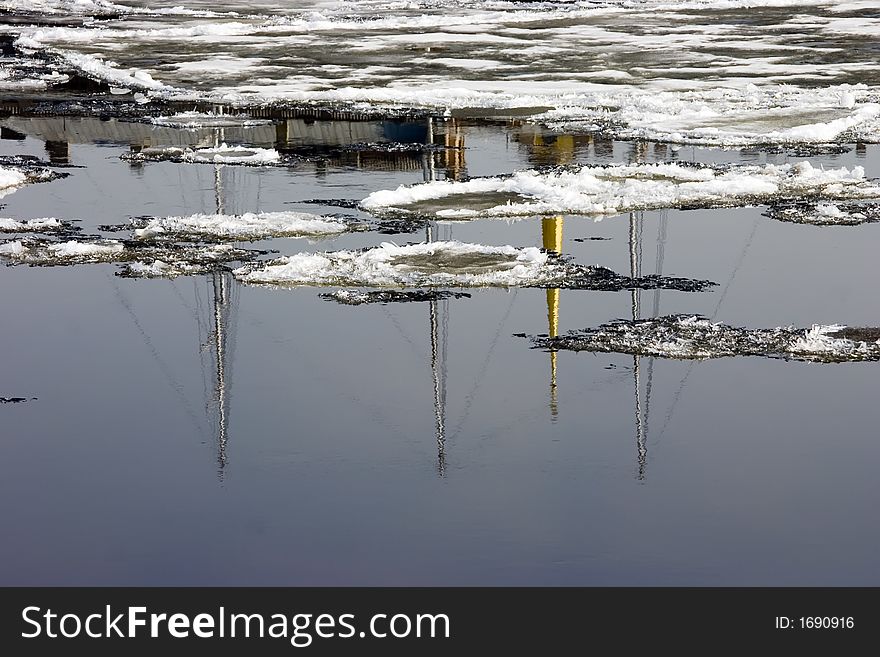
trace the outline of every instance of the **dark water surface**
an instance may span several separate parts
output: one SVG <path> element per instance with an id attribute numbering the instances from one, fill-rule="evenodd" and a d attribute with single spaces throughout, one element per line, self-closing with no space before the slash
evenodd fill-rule
<path id="1" fill-rule="evenodd" d="M 710 292 L 612 292 L 476 289 L 467 297 L 430 302 L 344 306 L 320 299 L 321 288 L 276 289 L 241 286 L 227 273 L 160 281 L 119 278 L 114 265 L 0 269 L 0 396 L 27 398 L 27 403 L 0 405 L 0 517 L 4 518 L 0 573 L 1 584 L 272 584 L 835 585 L 877 585 L 880 529 L 876 520 L 880 368 L 874 363 L 822 364 L 743 358 L 695 362 L 535 350 L 513 333 L 546 333 L 557 314 L 559 332 L 626 318 L 695 312 L 734 326 L 878 325 L 875 225 L 820 227 L 773 221 L 759 208 L 648 212 L 606 218 L 564 217 L 563 251 L 581 261 L 621 271 L 715 280 Z M 17 118 L 3 124 L 28 137 L 0 141 L 0 154 L 33 154 L 75 164 L 67 179 L 23 188 L 2 199 L 4 217 L 79 219 L 85 235 L 136 216 L 287 209 L 366 216 L 357 210 L 302 201 L 364 198 L 369 192 L 434 178 L 488 175 L 551 163 L 662 160 L 717 162 L 792 162 L 804 159 L 783 154 L 657 147 L 548 134 L 514 123 L 453 126 L 464 152 L 320 155 L 290 168 L 221 167 L 170 163 L 128 164 L 118 158 L 144 136 L 116 121 Z M 542 246 L 542 219 L 432 223 L 431 237 L 494 245 Z M 410 234 L 353 233 L 313 242 L 285 238 L 256 244 L 286 254 L 425 240 L 421 230 Z M 816 166 L 864 166 L 869 176 L 880 176 L 880 150 L 872 146 L 808 158 Z M 197 133 L 162 129 L 162 143 L 198 141 Z M 270 146 L 275 134 L 250 139 Z"/>

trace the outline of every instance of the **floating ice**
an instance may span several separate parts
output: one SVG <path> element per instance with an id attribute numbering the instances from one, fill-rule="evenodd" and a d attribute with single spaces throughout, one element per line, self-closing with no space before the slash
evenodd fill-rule
<path id="1" fill-rule="evenodd" d="M 262 148 L 232 145 L 224 144 L 220 146 L 211 148 L 169 147 L 145 148 L 137 152 L 123 154 L 121 158 L 131 161 L 167 161 L 189 163 L 198 163 L 221 164 L 255 166 L 265 166 L 281 164 L 282 158 L 278 150 Z"/>
<path id="2" fill-rule="evenodd" d="M 97 16 L 109 16 L 127 12 L 129 8 L 104 0 L 0 0 L 0 10 L 13 13 L 26 13 L 31 14 L 36 13 L 50 15 L 74 15 Z"/>
<path id="3" fill-rule="evenodd" d="M 831 199 L 851 199 L 880 197 L 880 185 L 866 178 L 862 167 L 819 170 L 804 160 L 798 164 L 714 167 L 663 163 L 581 167 L 544 172 L 529 170 L 499 177 L 478 178 L 463 182 L 438 181 L 374 192 L 361 201 L 362 208 L 372 212 L 402 211 L 448 219 L 545 214 L 615 214 L 627 211 L 682 207 L 742 206 L 782 198 L 807 196 Z"/>
<path id="4" fill-rule="evenodd" d="M 160 244 L 133 241 L 107 240 L 99 238 L 62 241 L 31 238 L 0 243 L 0 257 L 10 264 L 42 266 L 66 266 L 83 264 L 116 263 L 124 264 L 123 275 L 145 277 L 169 277 L 194 274 L 214 270 L 226 263 L 247 261 L 265 252 L 240 249 L 224 244 L 205 246 L 181 245 L 172 243 Z"/>
<path id="5" fill-rule="evenodd" d="M 230 239 L 239 240 L 256 240 L 271 237 L 318 237 L 338 234 L 353 229 L 351 224 L 335 218 L 297 212 L 267 212 L 263 213 L 248 213 L 241 215 L 209 215 L 201 214 L 151 219 L 141 228 L 134 230 L 134 236 L 139 239 L 147 239 L 164 236 Z"/>
<path id="6" fill-rule="evenodd" d="M 333 301 L 345 305 L 354 305 L 400 303 L 438 301 L 451 299 L 470 298 L 471 294 L 444 290 L 371 290 L 367 291 L 342 289 L 329 293 L 325 293 L 318 295 L 323 299 Z"/>
<path id="7" fill-rule="evenodd" d="M 715 323 L 701 316 L 672 315 L 650 319 L 613 321 L 595 328 L 575 331 L 556 337 L 531 336 L 534 347 L 544 349 L 633 354 L 643 356 L 679 359 L 703 359 L 738 356 L 758 356 L 816 362 L 880 361 L 880 328 L 851 328 L 841 325 L 814 325 L 809 330 L 791 327 L 768 329 L 746 329 Z"/>
<path id="8" fill-rule="evenodd" d="M 810 90 L 787 87 L 759 88 L 753 84 L 742 88 L 726 88 L 685 92 L 667 91 L 648 93 L 638 89 L 596 94 L 590 98 L 584 97 L 566 107 L 557 107 L 535 119 L 553 127 L 566 130 L 600 129 L 613 137 L 716 146 L 823 144 L 844 141 L 877 141 L 880 137 L 880 104 L 870 101 L 876 98 L 865 85 L 842 85 Z"/>
<path id="9" fill-rule="evenodd" d="M 341 251 L 321 253 L 302 253 L 265 263 L 251 263 L 233 272 L 241 282 L 282 286 L 315 285 L 330 285 L 370 287 L 535 287 L 604 290 L 611 291 L 636 288 L 651 289 L 659 288 L 692 291 L 703 290 L 714 284 L 708 281 L 656 276 L 633 278 L 621 276 L 603 267 L 580 265 L 562 257 L 552 255 L 535 247 L 489 246 L 451 241 L 401 245 L 386 242 L 377 247 L 359 251 Z"/>
<path id="10" fill-rule="evenodd" d="M 132 7 L 95 0 L 7 0 L 6 7 L 57 14 L 80 7 L 122 16 L 122 20 L 75 26 L 18 26 L 18 45 L 121 88 L 147 90 L 159 97 L 260 106 L 269 103 L 321 103 L 367 111 L 414 109 L 434 111 L 517 111 L 568 129 L 600 127 L 614 136 L 723 145 L 820 142 L 880 138 L 877 87 L 862 84 L 877 79 L 879 68 L 871 37 L 880 27 L 880 20 L 869 11 L 877 5 L 827 2 L 738 2 L 730 0 L 497 2 L 493 1 L 385 2 L 260 3 L 252 14 L 245 9 L 234 20 L 186 21 L 162 19 L 163 14 L 212 16 L 201 9 Z M 755 19 L 753 7 L 790 7 L 767 14 L 771 20 Z"/>
<path id="11" fill-rule="evenodd" d="M 0 244 L 0 255 L 14 262 L 43 265 L 110 262 L 118 260 L 125 249 L 124 245 L 120 242 L 112 240 L 98 240 L 90 242 L 75 240 L 60 242 L 50 242 L 43 240 L 31 240 L 27 241 L 13 241 Z"/>
<path id="12" fill-rule="evenodd" d="M 18 220 L 7 218 L 0 218 L 0 233 L 48 232 L 58 231 L 64 228 L 69 228 L 69 225 L 55 218 L 48 218 L 25 220 Z"/>
<path id="13" fill-rule="evenodd" d="M 253 127 L 271 124 L 271 120 L 254 118 L 245 114 L 236 115 L 220 114 L 211 114 L 199 112 L 186 112 L 167 116 L 154 117 L 150 119 L 151 123 L 158 126 L 182 129 L 190 129 L 213 128 L 236 127 L 240 128 Z"/>
<path id="14" fill-rule="evenodd" d="M 130 278 L 172 278 L 203 274 L 222 268 L 226 263 L 249 260 L 260 253 L 234 248 L 230 245 L 222 244 L 208 247 L 194 247 L 145 249 L 145 251 L 136 253 L 137 259 L 123 265 L 118 275 Z"/>
<path id="15" fill-rule="evenodd" d="M 819 226 L 853 226 L 868 223 L 880 222 L 880 203 L 847 203 L 794 201 L 782 204 L 776 204 L 770 207 L 766 213 L 770 218 L 781 221 Z"/>
<path id="16" fill-rule="evenodd" d="M 12 157 L 4 159 L 21 162 L 20 164 L 10 165 L 0 163 L 0 199 L 24 185 L 31 183 L 47 182 L 67 175 L 60 174 L 43 167 L 35 165 L 25 158 L 18 158 Z"/>
<path id="17" fill-rule="evenodd" d="M 3 194 L 7 190 L 20 186 L 27 182 L 27 176 L 21 171 L 6 167 L 0 166 L 0 194 Z"/>
<path id="18" fill-rule="evenodd" d="M 124 4 L 115 3 L 108 0 L 0 0 L 0 11 L 16 14 L 59 16 L 77 16 L 101 18 L 117 17 L 130 14 L 141 15 L 187 16 L 196 17 L 235 16 L 235 12 L 218 13 L 213 11 L 189 9 L 181 6 L 152 8 L 140 7 L 134 7 Z"/>

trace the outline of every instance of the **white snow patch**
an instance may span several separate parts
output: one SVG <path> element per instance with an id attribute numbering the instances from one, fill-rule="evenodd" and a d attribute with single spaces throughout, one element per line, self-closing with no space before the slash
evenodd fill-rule
<path id="1" fill-rule="evenodd" d="M 149 121 L 155 125 L 165 127 L 189 129 L 233 127 L 253 127 L 271 124 L 271 120 L 253 118 L 247 115 L 236 115 L 212 114 L 197 112 L 186 112 L 167 116 L 154 117 Z"/>
<path id="2" fill-rule="evenodd" d="M 7 218 L 0 218 L 0 232 L 32 232 L 47 231 L 57 229 L 63 226 L 62 222 L 55 218 L 48 218 L 25 220 L 24 221 Z"/>
<path id="3" fill-rule="evenodd" d="M 171 160 L 192 163 L 231 164 L 249 165 L 253 166 L 274 165 L 281 162 L 281 154 L 273 148 L 264 148 L 228 145 L 224 142 L 221 146 L 208 148 L 173 147 L 145 148 L 138 152 L 123 155 L 123 159 L 151 161 Z"/>
<path id="4" fill-rule="evenodd" d="M 11 188 L 15 188 L 24 184 L 27 182 L 27 176 L 22 172 L 16 169 L 8 167 L 0 166 L 0 198 L 2 198 L 3 190 L 8 190 Z"/>
<path id="5" fill-rule="evenodd" d="M 586 166 L 576 169 L 547 173 L 529 170 L 502 177 L 479 178 L 464 182 L 438 181 L 373 192 L 360 203 L 363 208 L 373 212 L 396 210 L 417 211 L 443 218 L 458 218 L 570 213 L 599 215 L 641 210 L 700 205 L 740 205 L 765 201 L 778 197 L 811 194 L 833 199 L 854 199 L 880 196 L 880 185 L 866 179 L 863 167 L 831 169 L 814 168 L 807 160 L 796 164 L 752 166 L 698 167 L 662 163 L 602 166 Z M 498 193 L 515 197 L 504 203 L 492 204 Z M 458 196 L 465 196 L 464 201 L 456 205 Z"/>
<path id="6" fill-rule="evenodd" d="M 0 255 L 14 258 L 18 258 L 24 255 L 27 251 L 27 249 L 21 241 L 9 241 L 11 242 L 0 243 Z"/>
<path id="7" fill-rule="evenodd" d="M 277 260 L 256 268 L 244 266 L 234 272 L 239 280 L 249 283 L 288 285 L 393 286 L 513 286 L 535 283 L 546 271 L 548 255 L 535 247 L 517 248 L 510 246 L 496 247 L 450 241 L 400 246 L 388 242 L 364 251 L 341 251 L 325 253 L 302 253 Z"/>
<path id="8" fill-rule="evenodd" d="M 49 245 L 47 250 L 58 258 L 105 258 L 109 256 L 116 256 L 124 251 L 124 245 L 118 242 L 98 243 L 89 243 L 73 240 L 71 241 Z"/>
<path id="9" fill-rule="evenodd" d="M 260 239 L 270 237 L 312 237 L 332 235 L 344 232 L 349 229 L 348 224 L 336 219 L 307 213 L 291 212 L 265 212 L 263 213 L 246 213 L 242 215 L 211 215 L 199 214 L 187 216 L 176 216 L 153 219 L 149 221 L 145 227 L 134 231 L 134 237 L 141 239 L 147 239 L 166 234 L 205 236 L 236 239 Z"/>

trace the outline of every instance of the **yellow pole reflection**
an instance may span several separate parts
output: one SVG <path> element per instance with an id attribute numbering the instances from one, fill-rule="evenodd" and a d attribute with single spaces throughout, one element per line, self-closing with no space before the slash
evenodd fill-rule
<path id="1" fill-rule="evenodd" d="M 542 240 L 544 249 L 558 253 L 562 253 L 563 217 L 562 215 L 542 219 Z M 560 288 L 546 289 L 546 294 L 548 318 L 548 332 L 551 337 L 556 337 L 558 333 L 559 316 Z M 551 366 L 550 399 L 551 418 L 555 420 L 558 416 L 557 371 L 557 351 L 550 351 Z"/>

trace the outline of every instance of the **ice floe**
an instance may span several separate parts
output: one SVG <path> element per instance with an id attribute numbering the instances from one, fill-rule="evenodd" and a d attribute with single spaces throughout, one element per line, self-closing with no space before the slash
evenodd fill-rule
<path id="1" fill-rule="evenodd" d="M 471 298 L 470 293 L 454 292 L 446 290 L 356 290 L 342 289 L 329 293 L 323 293 L 319 295 L 323 299 L 336 302 L 343 305 L 355 305 L 421 302 L 439 301 L 452 299 Z"/>
<path id="2" fill-rule="evenodd" d="M 261 126 L 271 124 L 271 120 L 255 118 L 245 114 L 232 115 L 228 114 L 212 114 L 200 112 L 186 112 L 165 116 L 153 117 L 149 119 L 151 123 L 157 126 L 184 129 L 221 128 L 233 127 L 244 128 Z"/>
<path id="3" fill-rule="evenodd" d="M 489 246 L 451 241 L 401 245 L 386 242 L 377 247 L 356 251 L 342 251 L 318 253 L 302 253 L 264 263 L 249 263 L 233 272 L 241 282 L 279 286 L 328 285 L 366 287 L 539 287 L 614 291 L 633 288 L 652 289 L 662 288 L 689 291 L 704 290 L 715 283 L 682 278 L 653 276 L 634 278 L 619 275 L 604 267 L 581 265 L 534 247 Z"/>
<path id="4" fill-rule="evenodd" d="M 145 148 L 139 151 L 123 154 L 122 159 L 135 162 L 166 161 L 188 163 L 242 165 L 249 166 L 268 166 L 282 164 L 283 160 L 281 154 L 273 148 L 263 148 L 224 144 L 217 147 L 196 148 L 184 147 L 157 147 Z"/>
<path id="5" fill-rule="evenodd" d="M 306 213 L 285 211 L 281 212 L 247 213 L 240 215 L 213 215 L 199 214 L 187 216 L 177 216 L 149 219 L 141 228 L 135 228 L 133 234 L 136 239 L 150 239 L 163 236 L 171 236 L 177 238 L 207 238 L 241 240 L 256 240 L 274 237 L 319 237 L 339 234 L 356 228 L 355 224 L 332 217 L 322 216 Z"/>
<path id="6" fill-rule="evenodd" d="M 0 166 L 0 193 L 11 188 L 17 187 L 27 182 L 27 177 L 22 171 L 6 167 Z"/>
<path id="7" fill-rule="evenodd" d="M 67 174 L 58 173 L 46 168 L 32 164 L 25 158 L 4 158 L 8 161 L 17 161 L 21 164 L 8 165 L 0 161 L 0 199 L 24 185 L 32 183 L 48 182 L 66 176 Z"/>
<path id="8" fill-rule="evenodd" d="M 17 27 L 18 47 L 117 87 L 144 91 L 154 97 L 260 106 L 271 103 L 320 103 L 378 112 L 416 109 L 439 113 L 471 110 L 532 112 L 533 119 L 569 129 L 602 129 L 613 136 L 727 146 L 782 143 L 816 143 L 880 139 L 880 95 L 873 81 L 880 69 L 868 35 L 876 34 L 880 21 L 861 5 L 849 16 L 832 2 L 724 2 L 720 0 L 669 2 L 501 2 L 489 1 L 407 2 L 259 3 L 252 12 L 243 3 L 232 20 L 185 21 L 168 17 L 219 15 L 206 2 L 182 7 L 134 7 L 95 0 L 8 0 L 5 6 L 55 13 L 83 8 L 123 16 L 123 20 L 75 25 Z M 755 8 L 791 7 L 771 13 L 774 20 L 754 20 Z"/>
<path id="9" fill-rule="evenodd" d="M 566 130 L 600 130 L 616 138 L 650 140 L 714 146 L 825 144 L 846 141 L 877 141 L 880 137 L 880 106 L 876 92 L 864 85 L 840 85 L 814 89 L 800 89 L 796 87 L 760 87 L 751 85 L 694 91 L 663 91 L 648 93 L 638 89 L 602 93 L 581 97 L 567 106 L 558 106 L 535 119 L 549 126 Z"/>
<path id="10" fill-rule="evenodd" d="M 556 337 L 531 336 L 533 346 L 541 349 L 634 354 L 634 355 L 678 359 L 704 359 L 739 356 L 757 356 L 814 362 L 880 361 L 880 328 L 852 328 L 841 325 L 814 325 L 810 328 L 783 327 L 768 329 L 751 329 L 729 326 L 700 316 L 672 315 L 652 319 L 630 320 L 618 320 L 593 328 L 570 332 Z"/>
<path id="11" fill-rule="evenodd" d="M 406 212 L 448 219 L 559 214 L 615 214 L 628 211 L 683 207 L 687 208 L 749 205 L 782 198 L 811 197 L 830 199 L 854 199 L 880 197 L 880 183 L 866 178 L 863 167 L 828 169 L 816 168 L 806 161 L 793 164 L 753 166 L 735 165 L 715 167 L 667 163 L 600 166 L 586 166 L 544 172 L 535 170 L 520 171 L 506 176 L 477 178 L 462 182 L 438 181 L 373 192 L 360 203 L 369 212 Z"/>
<path id="12" fill-rule="evenodd" d="M 108 0 L 0 0 L 0 11 L 18 14 L 56 16 L 78 16 L 100 18 L 108 18 L 122 16 L 130 14 L 139 15 L 179 16 L 198 17 L 233 16 L 238 14 L 234 12 L 219 13 L 206 9 L 202 10 L 183 7 L 142 7 L 125 4 L 115 3 Z"/>
<path id="13" fill-rule="evenodd" d="M 84 238 L 75 240 L 57 241 L 40 238 L 23 238 L 0 243 L 0 258 L 12 265 L 55 266 L 66 266 L 86 264 L 113 263 L 124 265 L 122 275 L 137 277 L 170 277 L 195 274 L 214 270 L 227 263 L 248 261 L 266 252 L 236 248 L 231 245 L 221 244 L 202 246 L 170 243 L 164 244 L 94 238 Z"/>
<path id="14" fill-rule="evenodd" d="M 822 226 L 853 226 L 868 223 L 880 222 L 880 203 L 845 203 L 823 202 L 794 201 L 788 203 L 772 205 L 765 214 L 773 219 L 786 222 Z"/>
<path id="15" fill-rule="evenodd" d="M 117 275 L 129 278 L 171 278 L 204 274 L 223 268 L 229 263 L 247 261 L 259 255 L 259 252 L 249 251 L 234 248 L 230 245 L 221 244 L 206 247 L 159 250 L 148 250 L 143 253 L 136 253 L 137 259 L 123 264 Z"/>
<path id="16" fill-rule="evenodd" d="M 129 8 L 104 0 L 0 0 L 0 10 L 13 13 L 21 13 L 55 15 L 112 16 L 128 12 Z"/>
<path id="17" fill-rule="evenodd" d="M 55 218 L 45 218 L 25 220 L 19 220 L 0 217 L 0 233 L 50 232 L 54 232 L 66 229 L 70 229 L 70 225 Z"/>
<path id="18" fill-rule="evenodd" d="M 14 262 L 38 265 L 112 262 L 118 260 L 125 250 L 123 243 L 113 240 L 82 241 L 72 240 L 61 242 L 48 242 L 44 240 L 15 240 L 0 244 L 0 256 Z"/>

